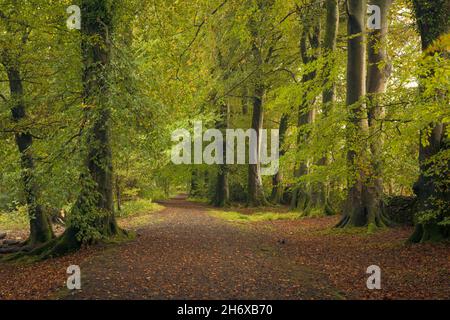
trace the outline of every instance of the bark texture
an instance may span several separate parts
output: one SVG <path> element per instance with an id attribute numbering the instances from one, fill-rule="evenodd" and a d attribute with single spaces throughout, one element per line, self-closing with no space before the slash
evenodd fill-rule
<path id="1" fill-rule="evenodd" d="M 314 122 L 316 114 L 314 103 L 317 97 L 311 97 L 310 91 L 313 86 L 312 83 L 316 80 L 317 72 L 314 70 L 306 73 L 302 77 L 302 86 L 304 87 L 302 101 L 298 111 L 298 120 L 297 124 L 300 131 L 297 137 L 297 149 L 304 148 L 308 142 L 310 134 L 308 126 Z M 316 12 L 310 12 L 311 15 L 316 17 L 303 28 L 300 40 L 300 52 L 302 63 L 305 66 L 315 62 L 318 58 L 319 53 L 321 29 L 320 18 L 320 14 Z M 309 215 L 313 205 L 312 198 L 315 198 L 311 187 L 307 182 L 303 181 L 297 184 L 293 191 L 291 202 L 291 209 L 300 211 L 305 215 Z M 300 178 L 308 174 L 308 160 L 302 160 L 298 165 L 294 172 L 295 178 Z"/>
<path id="2" fill-rule="evenodd" d="M 274 203 L 279 204 L 283 203 L 284 188 L 283 183 L 283 176 L 281 170 L 277 170 L 279 171 L 272 177 L 272 186 L 271 201 Z M 279 154 L 280 158 L 284 156 L 286 151 L 283 147 L 288 126 L 288 122 L 289 118 L 287 114 L 283 114 L 281 117 L 279 127 L 279 138 L 280 150 Z"/>
<path id="3" fill-rule="evenodd" d="M 249 164 L 248 177 L 248 206 L 261 206 L 266 204 L 267 202 L 264 192 L 261 175 L 260 168 L 260 163 L 259 159 L 260 151 L 260 138 L 261 140 L 260 131 L 263 126 L 263 114 L 264 116 L 263 104 L 264 88 L 262 84 L 257 84 L 254 91 L 253 106 L 252 120 L 252 124 L 251 128 L 256 131 L 257 138 L 257 142 L 255 146 L 252 147 L 257 150 L 249 150 L 256 155 L 257 163 L 255 164 Z"/>
<path id="4" fill-rule="evenodd" d="M 365 42 L 366 20 L 366 1 L 354 0 L 347 0 L 346 5 L 347 14 L 348 18 L 347 27 L 348 38 L 347 43 L 348 47 L 347 68 L 347 94 L 346 103 L 348 107 L 347 140 L 347 161 L 349 177 L 348 178 L 348 189 L 347 198 L 344 207 L 343 217 L 336 227 L 356 226 L 359 227 L 368 225 L 371 218 L 376 215 L 377 207 L 375 200 L 375 196 L 367 186 L 367 180 L 370 173 L 367 169 L 369 166 L 367 138 L 369 130 L 366 112 L 366 108 L 362 100 L 366 93 L 366 49 Z"/>
<path id="5" fill-rule="evenodd" d="M 416 209 L 418 213 L 430 211 L 434 213 L 435 218 L 425 223 L 417 223 L 414 233 L 410 238 L 411 242 L 439 241 L 450 237 L 450 226 L 444 226 L 439 223 L 450 216 L 450 186 L 448 176 L 450 173 L 450 160 L 447 160 L 448 164 L 439 168 L 440 173 L 437 172 L 430 161 L 437 155 L 450 149 L 450 142 L 448 138 L 449 123 L 438 122 L 430 124 L 428 130 L 421 131 L 419 154 L 420 176 L 414 186 L 414 191 L 417 196 L 417 207 Z M 450 21 L 449 17 L 450 7 L 450 0 L 413 0 L 414 9 L 418 27 L 421 36 L 422 48 L 425 54 L 438 54 L 448 60 L 449 56 L 448 49 L 433 49 L 432 46 L 435 40 L 450 32 Z M 448 101 L 448 97 L 441 96 L 449 93 L 439 93 L 436 93 L 436 100 Z M 425 138 L 428 143 L 424 146 L 422 142 Z M 432 132 L 426 136 L 427 131 Z"/>
<path id="6" fill-rule="evenodd" d="M 224 103 L 220 107 L 220 118 L 216 124 L 216 128 L 222 131 L 223 135 L 223 153 L 222 151 L 223 159 L 222 157 L 224 163 L 218 166 L 217 183 L 214 202 L 213 204 L 217 207 L 225 207 L 229 205 L 229 195 L 228 172 L 228 166 L 226 163 L 227 148 L 226 131 L 229 125 L 229 119 L 230 115 L 229 108 L 228 104 Z"/>
<path id="7" fill-rule="evenodd" d="M 384 213 L 383 191 L 382 152 L 384 142 L 382 132 L 382 125 L 385 114 L 385 110 L 383 106 L 383 94 L 386 89 L 386 85 L 390 72 L 390 66 L 387 54 L 386 47 L 388 27 L 388 16 L 390 8 L 392 4 L 392 0 L 371 0 L 371 4 L 376 5 L 381 9 L 380 16 L 381 20 L 380 23 L 381 29 L 370 30 L 368 40 L 368 65 L 367 69 L 368 121 L 370 138 L 371 170 L 371 174 L 366 184 L 369 190 L 369 194 L 373 196 L 373 201 L 374 205 L 372 214 L 369 218 L 368 222 L 380 227 L 390 224 L 389 220 Z"/>
<path id="8" fill-rule="evenodd" d="M 32 149 L 33 141 L 33 137 L 30 131 L 21 131 L 15 133 L 15 138 L 18 149 L 20 153 L 20 159 L 21 175 L 26 203 L 28 208 L 28 212 L 30 223 L 30 234 L 26 244 L 32 247 L 46 242 L 50 240 L 54 237 L 50 221 L 43 209 L 39 201 L 39 193 L 38 186 L 35 179 L 35 167 Z M 5 63 L 9 83 L 11 98 L 13 101 L 13 106 L 11 110 L 12 116 L 14 122 L 20 122 L 26 118 L 26 109 L 24 99 L 24 91 L 19 66 L 9 61 Z"/>
<path id="9" fill-rule="evenodd" d="M 337 37 L 339 25 L 339 4 L 337 0 L 327 0 L 324 5 L 326 18 L 325 19 L 325 33 L 323 42 L 323 46 L 321 54 L 326 60 L 323 73 L 324 83 L 324 88 L 322 93 L 323 115 L 325 118 L 332 109 L 335 102 L 336 91 L 336 87 L 334 79 L 332 79 L 332 69 L 337 62 L 335 56 Z M 330 202 L 330 181 L 314 183 L 311 187 L 311 211 L 321 214 L 331 215 L 335 213 Z M 328 153 L 325 153 L 322 158 L 317 161 L 317 166 L 327 166 L 330 160 Z"/>
<path id="10" fill-rule="evenodd" d="M 61 237 L 40 250 L 43 257 L 54 257 L 76 250 L 84 243 L 91 243 L 98 240 L 120 235 L 127 234 L 117 226 L 114 214 L 112 157 L 110 135 L 110 108 L 108 104 L 108 72 L 111 56 L 111 45 L 110 41 L 113 21 L 112 3 L 108 0 L 82 0 L 81 7 L 83 20 L 81 32 L 83 36 L 81 44 L 83 63 L 83 75 L 82 79 L 84 92 L 83 100 L 86 107 L 86 116 L 89 125 L 86 134 L 86 158 L 85 162 L 86 170 L 80 177 L 81 191 L 69 217 L 69 226 Z"/>

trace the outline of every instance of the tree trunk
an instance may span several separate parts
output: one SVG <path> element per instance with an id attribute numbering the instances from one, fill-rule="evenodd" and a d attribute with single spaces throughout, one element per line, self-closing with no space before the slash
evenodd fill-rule
<path id="1" fill-rule="evenodd" d="M 366 11 L 366 1 L 356 0 L 347 0 L 346 4 L 348 17 L 348 22 L 347 26 L 348 34 L 347 86 L 347 99 L 346 103 L 348 107 L 347 140 L 347 162 L 349 175 L 348 178 L 348 192 L 342 220 L 338 223 L 337 227 L 354 226 L 368 226 L 368 217 L 375 213 L 375 198 L 365 184 L 368 175 L 367 168 L 371 166 L 368 163 L 368 148 L 367 144 L 368 132 L 368 124 L 366 110 L 362 100 L 366 92 L 366 53 L 364 41 L 365 41 Z"/>
<path id="2" fill-rule="evenodd" d="M 446 163 L 438 170 L 434 170 L 431 160 L 436 156 L 448 151 L 450 147 L 450 141 L 448 141 L 448 132 L 449 124 L 436 121 L 438 123 L 430 124 L 428 128 L 421 132 L 419 154 L 420 175 L 418 180 L 414 186 L 414 191 L 417 196 L 417 210 L 418 214 L 425 212 L 433 213 L 434 218 L 429 219 L 425 222 L 417 223 L 415 231 L 410 238 L 411 242 L 439 241 L 450 237 L 450 226 L 439 225 L 442 221 L 450 216 L 450 188 L 448 176 L 450 175 L 450 159 L 446 158 Z M 450 31 L 450 22 L 447 15 L 450 11 L 450 0 L 413 0 L 414 9 L 422 43 L 422 49 L 428 54 L 433 54 L 437 53 L 448 60 L 449 54 L 444 49 L 436 48 L 430 50 L 433 42 Z M 448 102 L 448 97 L 442 97 L 443 92 L 437 92 L 435 100 L 441 100 L 444 107 L 449 107 L 444 104 Z M 429 142 L 425 145 L 422 144 L 424 138 Z M 432 133 L 425 137 L 427 130 Z M 433 76 L 431 72 L 429 76 Z"/>
<path id="3" fill-rule="evenodd" d="M 120 211 L 122 210 L 122 203 L 121 194 L 120 179 L 118 175 L 116 177 L 115 186 L 116 192 L 117 210 Z"/>
<path id="4" fill-rule="evenodd" d="M 265 62 L 261 51 L 263 50 L 258 45 L 260 36 L 256 21 L 252 20 L 251 19 L 250 26 L 252 37 L 252 56 L 256 70 L 254 76 L 252 105 L 253 103 L 252 118 L 252 123 L 251 128 L 256 131 L 256 145 L 250 145 L 249 154 L 254 154 L 256 159 L 256 164 L 249 163 L 248 170 L 248 206 L 259 206 L 266 205 L 267 201 L 264 192 L 260 168 L 260 158 L 261 136 L 260 131 L 263 127 L 263 119 L 264 115 L 263 100 L 265 92 L 265 88 L 263 68 Z M 264 11 L 264 2 L 259 1 L 258 6 L 260 10 Z M 266 2 L 266 6 L 271 6 L 273 2 Z"/>
<path id="5" fill-rule="evenodd" d="M 337 62 L 334 55 L 335 55 L 336 45 L 339 23 L 339 4 L 337 0 L 328 0 L 325 4 L 326 15 L 325 32 L 322 55 L 325 57 L 326 61 L 324 68 L 324 88 L 322 93 L 323 115 L 326 118 L 335 103 L 335 96 L 336 86 L 334 80 L 332 77 L 331 70 Z M 329 181 L 314 183 L 311 188 L 311 210 L 320 214 L 331 215 L 335 213 L 329 200 Z M 327 166 L 329 162 L 329 154 L 325 154 L 317 163 L 318 166 Z"/>
<path id="6" fill-rule="evenodd" d="M 32 150 L 33 138 L 30 132 L 16 132 L 15 137 L 16 143 L 20 154 L 21 174 L 26 202 L 28 209 L 28 213 L 30 221 L 30 234 L 26 245 L 35 246 L 44 243 L 52 239 L 54 236 L 49 219 L 43 210 L 42 206 L 39 202 L 39 193 L 34 174 L 35 168 Z M 19 67 L 10 65 L 5 63 L 10 89 L 11 97 L 14 102 L 14 106 L 11 110 L 13 121 L 18 122 L 26 118 L 26 113 L 23 88 Z"/>
<path id="7" fill-rule="evenodd" d="M 303 65 L 307 65 L 314 62 L 318 59 L 318 51 L 320 44 L 320 34 L 321 32 L 320 17 L 316 12 L 317 18 L 311 27 L 305 26 L 300 39 L 300 53 Z M 315 80 L 317 73 L 315 70 L 303 75 L 302 80 L 302 84 L 305 88 L 303 94 L 302 101 L 298 111 L 298 127 L 300 130 L 314 122 L 316 113 L 314 108 L 315 96 L 312 100 L 308 98 L 309 88 L 311 88 L 311 82 Z M 311 203 L 311 190 L 309 185 L 305 182 L 299 182 L 293 191 L 291 202 L 291 210 L 298 210 L 307 216 Z M 300 178 L 308 174 L 308 165 L 307 161 L 301 161 L 295 171 L 293 176 Z M 300 149 L 307 144 L 309 137 L 309 133 L 300 131 L 297 137 L 297 148 Z M 308 54 L 308 49 L 315 51 L 312 54 Z M 309 48 L 307 42 L 309 40 Z"/>
<path id="8" fill-rule="evenodd" d="M 284 187 L 283 186 L 283 178 L 281 170 L 277 170 L 279 171 L 273 176 L 272 181 L 272 191 L 271 198 L 272 202 L 279 204 L 283 202 Z M 279 127 L 279 143 L 281 148 L 279 154 L 280 157 L 285 156 L 285 151 L 284 146 L 285 137 L 288 127 L 288 122 L 289 118 L 287 114 L 283 114 L 281 117 Z"/>
<path id="9" fill-rule="evenodd" d="M 189 194 L 190 197 L 195 198 L 203 196 L 202 192 L 201 191 L 200 180 L 199 171 L 197 168 L 193 168 L 191 175 L 190 183 Z"/>
<path id="10" fill-rule="evenodd" d="M 228 166 L 226 163 L 226 154 L 227 150 L 226 131 L 229 125 L 229 107 L 227 103 L 223 103 L 220 108 L 220 119 L 217 124 L 215 128 L 222 130 L 223 134 L 223 164 L 218 165 L 217 185 L 215 195 L 214 205 L 217 207 L 224 207 L 229 205 L 229 196 L 228 173 Z"/>
<path id="11" fill-rule="evenodd" d="M 107 79 L 110 62 L 110 37 L 112 30 L 112 4 L 107 0 L 83 0 L 81 6 L 83 21 L 81 31 L 83 35 L 81 45 L 83 57 L 83 75 L 84 103 L 86 107 L 86 116 L 89 121 L 90 125 L 86 133 L 86 141 L 87 155 L 85 165 L 87 170 L 80 175 L 81 190 L 69 218 L 69 226 L 59 241 L 44 255 L 49 256 L 58 256 L 77 249 L 84 243 L 91 243 L 106 238 L 127 233 L 118 227 L 114 214 L 113 189 L 113 173 L 110 137 L 110 108 L 107 101 L 109 88 Z"/>
<path id="12" fill-rule="evenodd" d="M 255 146 L 249 146 L 257 149 L 249 151 L 256 154 L 257 164 L 249 164 L 248 179 L 248 193 L 249 191 L 248 204 L 250 206 L 261 206 L 267 204 L 264 192 L 262 183 L 262 179 L 260 171 L 260 138 L 261 140 L 260 131 L 263 126 L 263 104 L 264 88 L 262 84 L 257 84 L 255 88 L 253 101 L 253 105 L 252 124 L 251 128 L 256 131 L 257 141 Z"/>
<path id="13" fill-rule="evenodd" d="M 323 55 L 328 58 L 328 56 L 333 54 L 336 49 L 336 45 L 337 37 L 339 26 L 339 5 L 338 0 L 328 0 L 326 3 L 326 17 L 325 34 L 323 48 Z M 335 95 L 336 87 L 335 83 L 331 78 L 331 68 L 337 61 L 332 55 L 330 60 L 329 58 L 325 66 L 325 87 L 323 91 L 322 97 L 324 108 L 324 113 L 327 114 L 329 110 L 327 109 L 331 108 L 335 101 Z"/>
<path id="14" fill-rule="evenodd" d="M 370 146 L 372 166 L 373 170 L 367 186 L 370 190 L 369 193 L 373 195 L 374 209 L 373 215 L 369 217 L 369 223 L 372 223 L 379 227 L 390 224 L 387 218 L 383 213 L 384 209 L 383 194 L 382 161 L 381 155 L 384 142 L 381 130 L 382 122 L 385 115 L 384 107 L 382 107 L 383 94 L 386 88 L 386 83 L 389 76 L 389 65 L 386 48 L 388 25 L 388 18 L 389 10 L 392 4 L 392 0 L 371 0 L 371 4 L 376 5 L 381 9 L 381 29 L 375 29 L 370 31 L 367 45 L 368 55 L 367 91 L 368 97 L 368 119 L 370 138 Z"/>

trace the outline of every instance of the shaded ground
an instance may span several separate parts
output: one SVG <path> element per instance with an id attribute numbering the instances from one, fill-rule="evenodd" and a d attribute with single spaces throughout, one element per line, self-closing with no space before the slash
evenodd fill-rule
<path id="1" fill-rule="evenodd" d="M 0 299 L 28 298 L 35 299 L 51 298 L 84 299 L 323 299 L 356 298 L 363 299 L 450 298 L 450 246 L 446 245 L 423 245 L 407 246 L 403 244 L 411 229 L 392 229 L 371 235 L 328 232 L 329 228 L 337 221 L 335 217 L 319 218 L 290 221 L 277 221 L 234 223 L 212 217 L 207 206 L 177 198 L 163 203 L 167 209 L 144 218 L 146 226 L 138 230 L 138 237 L 133 241 L 113 247 L 98 247 L 87 249 L 70 256 L 25 266 L 0 265 Z M 67 276 L 66 269 L 70 264 L 80 264 L 82 275 L 82 290 L 70 293 L 64 289 Z M 382 290 L 371 291 L 366 288 L 366 268 L 374 263 L 382 269 Z"/>

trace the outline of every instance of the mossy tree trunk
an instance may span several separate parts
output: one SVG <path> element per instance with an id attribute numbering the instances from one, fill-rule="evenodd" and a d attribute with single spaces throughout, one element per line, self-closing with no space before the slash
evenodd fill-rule
<path id="1" fill-rule="evenodd" d="M 421 223 L 416 223 L 415 231 L 410 238 L 411 242 L 439 241 L 450 237 L 450 227 L 439 224 L 450 215 L 450 185 L 448 177 L 450 173 L 450 160 L 448 159 L 438 168 L 431 162 L 435 157 L 449 151 L 450 143 L 448 136 L 449 124 L 438 120 L 421 131 L 419 153 L 420 175 L 414 186 L 414 191 L 417 196 L 417 211 L 419 215 L 424 212 L 433 213 L 433 218 Z M 448 61 L 449 57 L 448 48 L 432 47 L 435 41 L 450 32 L 450 21 L 448 16 L 450 11 L 450 0 L 413 0 L 414 9 L 418 27 L 421 36 L 422 48 L 426 55 L 438 54 Z M 448 93 L 436 92 L 434 99 L 443 103 L 448 102 Z M 422 144 L 424 140 L 428 140 L 426 144 Z M 428 76 L 433 77 L 432 71 Z"/>
<path id="2" fill-rule="evenodd" d="M 30 224 L 30 235 L 26 242 L 27 246 L 33 247 L 49 241 L 54 237 L 50 221 L 43 209 L 42 205 L 39 201 L 39 193 L 38 186 L 35 179 L 35 166 L 32 147 L 33 143 L 33 137 L 29 130 L 23 131 L 20 129 L 15 133 L 15 139 L 20 155 L 20 159 L 21 175 L 26 203 L 28 208 L 28 213 Z M 13 121 L 19 123 L 26 118 L 26 110 L 24 98 L 24 90 L 19 66 L 18 62 L 11 59 L 4 54 L 2 61 L 5 67 L 9 82 L 11 98 L 13 102 L 13 106 L 11 110 Z"/>
<path id="3" fill-rule="evenodd" d="M 118 227 L 114 214 L 113 187 L 113 173 L 110 134 L 110 121 L 111 113 L 108 98 L 109 89 L 108 76 L 111 54 L 111 37 L 113 21 L 112 2 L 108 0 L 82 0 L 81 5 L 82 21 L 82 40 L 81 44 L 83 63 L 83 85 L 85 110 L 89 125 L 86 134 L 86 151 L 85 170 L 80 177 L 81 190 L 76 202 L 69 216 L 69 226 L 60 238 L 46 250 L 42 254 L 46 257 L 57 256 L 77 249 L 84 243 L 90 243 L 118 235 L 125 232 Z"/>

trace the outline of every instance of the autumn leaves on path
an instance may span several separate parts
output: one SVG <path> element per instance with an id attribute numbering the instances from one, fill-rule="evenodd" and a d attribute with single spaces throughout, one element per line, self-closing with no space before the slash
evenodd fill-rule
<path id="1" fill-rule="evenodd" d="M 233 209 L 239 212 L 219 212 L 208 206 L 177 198 L 160 203 L 166 208 L 158 212 L 139 214 L 118 220 L 122 227 L 137 230 L 137 237 L 127 243 L 93 246 L 64 257 L 28 264 L 0 264 L 0 299 L 258 299 L 450 299 L 450 248 L 448 243 L 408 245 L 406 241 L 412 231 L 411 227 L 386 228 L 369 235 L 365 228 L 344 230 L 331 228 L 338 222 L 339 216 L 316 218 L 271 220 L 250 219 L 248 215 L 256 212 L 252 209 Z M 82 289 L 75 291 L 66 290 L 67 267 L 71 265 L 80 265 Z M 369 290 L 366 285 L 367 278 L 366 269 L 373 264 L 381 268 L 381 290 Z M 284 217 L 283 208 L 265 208 L 281 211 L 277 218 Z"/>
<path id="2" fill-rule="evenodd" d="M 233 224 L 210 216 L 205 206 L 180 199 L 174 199 L 163 203 L 166 209 L 154 215 L 155 222 L 138 231 L 138 238 L 134 241 L 111 249 L 81 265 L 82 279 L 82 290 L 71 293 L 64 298 L 81 299 L 302 299 L 339 298 L 339 293 L 327 283 L 326 278 L 307 268 L 298 265 L 282 251 L 283 242 L 270 232 L 270 228 L 253 229 L 246 226 Z"/>

